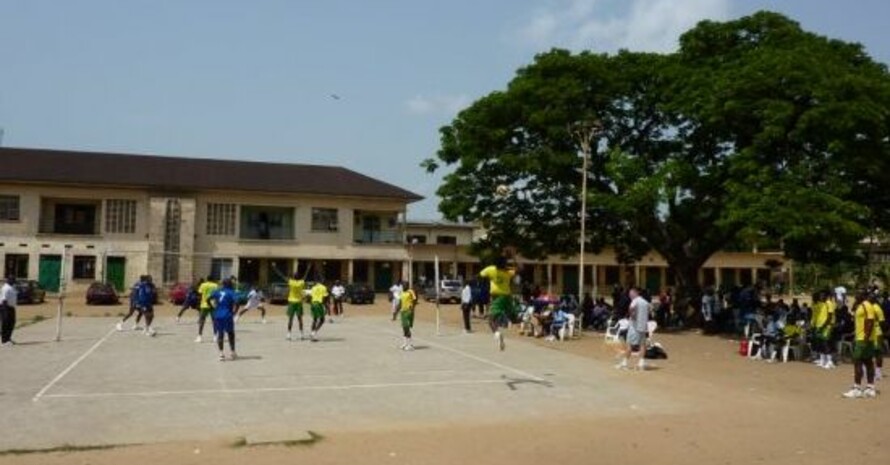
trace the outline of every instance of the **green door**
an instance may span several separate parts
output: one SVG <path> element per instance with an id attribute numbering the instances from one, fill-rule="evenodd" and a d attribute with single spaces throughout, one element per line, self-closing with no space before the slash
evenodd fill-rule
<path id="1" fill-rule="evenodd" d="M 105 281 L 110 284 L 119 292 L 124 291 L 125 281 L 125 277 L 126 261 L 125 257 L 107 257 L 107 260 L 105 274 Z"/>
<path id="2" fill-rule="evenodd" d="M 579 269 L 577 265 L 565 265 L 561 268 L 563 272 L 562 277 L 562 284 L 563 294 L 572 295 L 578 295 L 579 273 Z"/>
<path id="3" fill-rule="evenodd" d="M 657 295 L 660 291 L 662 287 L 661 280 L 661 269 L 657 267 L 645 267 L 645 277 L 646 289 L 653 295 Z"/>
<path id="4" fill-rule="evenodd" d="M 375 291 L 381 292 L 389 289 L 393 283 L 392 282 L 392 265 L 388 262 L 375 262 L 374 269 L 374 283 Z"/>
<path id="5" fill-rule="evenodd" d="M 61 263 L 62 259 L 60 255 L 40 255 L 39 262 L 39 273 L 38 280 L 41 286 L 46 290 L 52 292 L 58 292 L 60 287 L 60 281 Z"/>

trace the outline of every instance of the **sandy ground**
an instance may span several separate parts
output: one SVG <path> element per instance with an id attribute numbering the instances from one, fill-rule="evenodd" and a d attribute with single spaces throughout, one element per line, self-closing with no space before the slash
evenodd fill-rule
<path id="1" fill-rule="evenodd" d="M 689 332 L 678 334 L 660 334 L 656 337 L 667 349 L 671 358 L 646 373 L 628 372 L 623 379 L 630 385 L 640 383 L 695 406 L 683 414 L 633 415 L 617 418 L 578 416 L 545 416 L 526 422 L 502 424 L 490 422 L 415 425 L 404 429 L 327 434 L 318 430 L 323 438 L 311 445 L 236 447 L 227 439 L 214 442 L 164 443 L 95 451 L 59 452 L 0 456 L 0 464 L 117 464 L 124 463 L 217 464 L 328 463 L 397 464 L 448 464 L 466 462 L 490 464 L 545 463 L 574 464 L 606 463 L 643 464 L 699 463 L 704 464 L 787 464 L 890 463 L 890 408 L 884 395 L 875 400 L 845 400 L 839 394 L 850 385 L 852 368 L 848 363 L 828 372 L 805 363 L 771 364 L 746 360 L 737 354 L 737 341 Z M 544 350 L 566 351 L 608 363 L 614 356 L 614 348 L 605 344 L 601 334 L 586 332 L 582 338 L 563 342 L 533 341 Z M 69 303 L 66 310 L 79 317 L 115 315 L 124 307 L 90 307 Z M 55 302 L 21 309 L 19 319 L 24 322 L 37 314 L 51 316 L 55 311 Z M 455 305 L 442 305 L 443 328 L 455 332 L 460 313 Z M 380 302 L 372 307 L 347 307 L 347 312 L 386 316 L 385 304 Z M 435 314 L 433 305 L 425 304 L 418 311 L 419 318 L 431 322 Z M 173 306 L 163 305 L 158 312 L 169 317 Z M 477 330 L 486 331 L 481 320 L 473 320 Z M 513 333 L 508 338 L 508 343 L 519 336 Z"/>

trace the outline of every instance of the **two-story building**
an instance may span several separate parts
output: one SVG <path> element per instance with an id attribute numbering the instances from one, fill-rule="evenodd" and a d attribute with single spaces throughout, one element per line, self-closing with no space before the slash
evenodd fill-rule
<path id="1" fill-rule="evenodd" d="M 313 277 L 372 283 L 376 289 L 387 289 L 407 266 L 404 221 L 407 205 L 422 198 L 411 192 L 341 167 L 0 147 L 0 247 L 6 275 L 36 279 L 49 291 L 57 291 L 64 282 L 70 290 L 81 290 L 92 281 L 109 281 L 121 290 L 143 273 L 152 275 L 158 283 L 189 282 L 198 277 L 218 278 L 233 275 L 245 282 L 264 284 L 311 268 Z"/>

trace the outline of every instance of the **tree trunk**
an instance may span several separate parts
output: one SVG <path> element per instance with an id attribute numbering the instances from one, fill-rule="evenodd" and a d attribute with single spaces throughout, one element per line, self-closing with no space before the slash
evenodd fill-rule
<path id="1" fill-rule="evenodd" d="M 674 311 L 683 318 L 686 327 L 696 327 L 701 326 L 702 320 L 700 309 L 702 293 L 702 289 L 699 279 L 699 272 L 701 265 L 697 263 L 690 263 L 685 261 L 682 263 L 668 263 L 675 270 L 676 282 L 676 287 L 674 295 Z"/>

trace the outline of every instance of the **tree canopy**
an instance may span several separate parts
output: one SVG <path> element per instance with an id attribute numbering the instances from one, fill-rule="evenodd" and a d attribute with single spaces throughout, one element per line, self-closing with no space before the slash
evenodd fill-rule
<path id="1" fill-rule="evenodd" d="M 882 184 L 890 159 L 890 77 L 885 66 L 872 60 L 859 45 L 830 39 L 802 30 L 796 22 L 776 13 L 762 12 L 733 21 L 700 23 L 681 37 L 679 50 L 672 54 L 571 52 L 557 49 L 536 56 L 533 63 L 519 70 L 507 88 L 480 98 L 441 130 L 441 149 L 423 164 L 431 172 L 445 165 L 454 167 L 439 188 L 441 213 L 450 220 L 478 221 L 488 228 L 490 245 L 512 244 L 528 257 L 577 253 L 582 162 L 579 143 L 572 135 L 573 124 L 596 121 L 602 128 L 595 136 L 588 172 L 588 244 L 595 249 L 612 245 L 623 261 L 632 262 L 651 250 L 660 253 L 676 271 L 679 286 L 694 290 L 698 270 L 716 251 L 738 242 L 773 241 L 796 261 L 825 263 L 848 257 L 868 231 L 888 226 L 890 198 Z M 511 185 L 510 196 L 495 195 L 495 185 Z"/>

